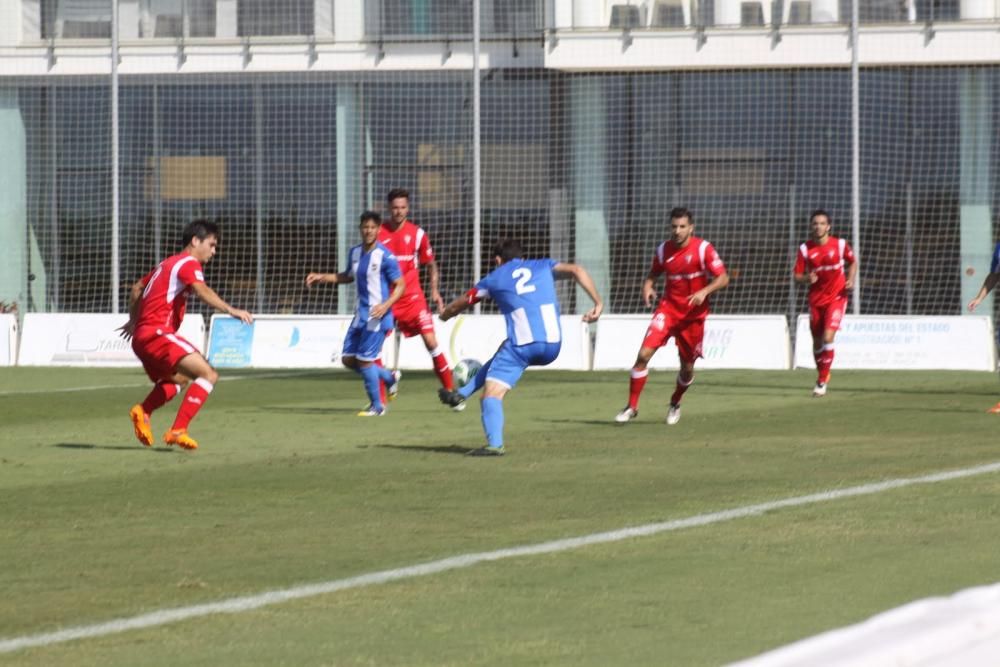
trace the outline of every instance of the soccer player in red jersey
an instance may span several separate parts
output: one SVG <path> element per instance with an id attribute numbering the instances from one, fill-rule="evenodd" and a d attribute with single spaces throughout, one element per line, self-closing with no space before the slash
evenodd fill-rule
<path id="1" fill-rule="evenodd" d="M 693 381 L 695 360 L 702 356 L 705 317 L 709 314 L 709 295 L 729 285 L 729 276 L 721 259 L 709 242 L 694 236 L 693 216 L 687 208 L 673 208 L 670 215 L 671 238 L 657 246 L 650 270 L 642 285 L 642 295 L 647 307 L 651 307 L 657 295 L 654 286 L 659 276 L 665 275 L 665 289 L 648 328 L 631 372 L 628 405 L 614 418 L 617 423 L 625 423 L 637 418 L 639 398 L 648 377 L 648 364 L 655 352 L 673 336 L 678 347 L 680 366 L 666 419 L 668 425 L 679 423 L 681 398 Z"/>
<path id="2" fill-rule="evenodd" d="M 834 338 L 840 327 L 848 302 L 849 290 L 853 288 L 858 268 L 856 256 L 846 240 L 830 236 L 831 221 L 828 213 L 820 208 L 810 215 L 813 238 L 799 247 L 793 275 L 797 282 L 809 285 L 810 326 L 813 342 L 813 348 L 818 377 L 813 392 L 814 398 L 826 395 L 834 354 Z"/>
<path id="3" fill-rule="evenodd" d="M 187 432 L 188 425 L 204 404 L 218 379 L 218 374 L 196 348 L 177 333 L 185 313 L 187 297 L 192 292 L 209 305 L 247 324 L 252 323 L 253 317 L 249 312 L 232 307 L 204 282 L 203 266 L 215 255 L 221 232 L 216 224 L 200 220 L 190 223 L 181 234 L 184 250 L 166 259 L 132 286 L 130 296 L 130 319 L 120 329 L 124 338 L 132 340 L 132 348 L 155 386 L 143 402 L 132 407 L 130 413 L 136 437 L 145 447 L 153 444 L 150 414 L 174 397 L 191 381 L 172 427 L 163 435 L 164 443 L 191 450 L 197 449 L 198 444 Z"/>
<path id="4" fill-rule="evenodd" d="M 409 193 L 404 189 L 397 188 L 390 191 L 387 196 L 391 217 L 383 222 L 377 239 L 392 251 L 396 257 L 403 272 L 406 287 L 404 295 L 393 307 L 393 314 L 399 331 L 406 337 L 420 335 L 432 359 L 434 370 L 443 388 L 450 391 L 455 389 L 451 370 L 445 354 L 439 347 L 432 316 L 420 282 L 419 265 L 426 265 L 430 279 L 430 295 L 439 313 L 444 310 L 444 303 L 438 288 L 439 282 L 439 272 L 428 236 L 424 230 L 409 220 Z"/>

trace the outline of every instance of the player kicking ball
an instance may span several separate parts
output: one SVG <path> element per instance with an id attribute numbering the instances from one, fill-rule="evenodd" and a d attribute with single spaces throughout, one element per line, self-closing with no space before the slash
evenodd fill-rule
<path id="1" fill-rule="evenodd" d="M 693 216 L 687 208 L 673 208 L 670 215 L 671 237 L 656 248 L 650 270 L 643 283 L 642 296 L 647 307 L 651 307 L 656 297 L 655 284 L 660 275 L 665 276 L 665 288 L 631 370 L 628 403 L 615 418 L 616 423 L 626 423 L 638 417 L 639 398 L 648 377 L 648 364 L 657 350 L 673 337 L 678 348 L 680 369 L 666 418 L 667 425 L 677 425 L 681 416 L 681 398 L 693 382 L 695 361 L 702 353 L 705 320 L 709 312 L 709 295 L 729 285 L 729 276 L 721 259 L 709 242 L 694 236 Z"/>
<path id="2" fill-rule="evenodd" d="M 834 357 L 834 340 L 846 311 L 849 294 L 854 285 L 858 264 L 855 254 L 846 240 L 830 236 L 831 220 L 826 211 L 818 209 L 809 217 L 813 237 L 799 247 L 793 275 L 796 282 L 809 285 L 810 327 L 818 379 L 811 394 L 818 399 L 826 395 Z"/>
<path id="3" fill-rule="evenodd" d="M 183 251 L 166 259 L 132 286 L 130 294 L 130 319 L 120 329 L 122 337 L 131 341 L 133 350 L 155 386 L 143 402 L 132 407 L 130 413 L 136 438 L 147 448 L 153 444 L 150 417 L 154 411 L 168 402 L 190 383 L 173 425 L 163 437 L 165 443 L 189 450 L 198 449 L 198 444 L 188 433 L 189 423 L 204 405 L 218 380 L 218 374 L 197 349 L 177 333 L 183 319 L 188 295 L 193 293 L 210 306 L 248 324 L 254 322 L 250 312 L 232 307 L 204 282 L 203 268 L 216 254 L 221 235 L 218 225 L 204 221 L 194 221 L 185 228 L 182 235 Z"/>
<path id="4" fill-rule="evenodd" d="M 342 284 L 357 282 L 355 314 L 345 338 L 341 356 L 344 365 L 360 375 L 370 402 L 367 408 L 357 414 L 361 417 L 383 416 L 387 410 L 381 397 L 381 385 L 385 384 L 391 398 L 398 392 L 400 373 L 391 371 L 378 364 L 387 332 L 393 329 L 392 307 L 404 293 L 405 284 L 399 264 L 391 251 L 378 240 L 380 219 L 377 213 L 366 211 L 360 217 L 360 231 L 362 243 L 351 248 L 348 254 L 348 269 L 339 273 L 309 273 L 304 281 L 308 288 L 317 283 Z"/>
<path id="5" fill-rule="evenodd" d="M 446 321 L 488 296 L 495 301 L 505 319 L 507 337 L 492 358 L 481 367 L 472 381 L 457 390 L 439 389 L 439 400 L 453 408 L 462 404 L 482 387 L 482 426 L 486 436 L 487 446 L 468 452 L 473 456 L 501 456 L 505 454 L 503 398 L 514 387 L 528 366 L 546 366 L 557 358 L 561 348 L 560 308 L 555 289 L 555 279 L 573 278 L 596 305 L 582 316 L 585 322 L 597 321 L 603 309 L 602 301 L 590 276 L 582 266 L 548 259 L 524 259 L 520 241 L 507 239 L 497 243 L 493 250 L 495 268 L 463 296 L 450 303 L 441 314 L 441 320 Z"/>

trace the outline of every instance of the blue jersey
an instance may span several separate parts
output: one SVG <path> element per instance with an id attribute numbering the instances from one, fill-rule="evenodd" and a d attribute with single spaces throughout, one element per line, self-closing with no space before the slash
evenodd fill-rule
<path id="1" fill-rule="evenodd" d="M 517 258 L 505 263 L 488 274 L 475 287 L 476 300 L 489 296 L 495 301 L 505 317 L 508 339 L 518 346 L 539 342 L 561 342 L 560 310 L 555 288 L 554 267 L 558 262 L 550 259 L 529 260 Z"/>
<path id="2" fill-rule="evenodd" d="M 391 284 L 402 276 L 398 261 L 389 249 L 380 243 L 376 243 L 370 251 L 365 254 L 362 243 L 350 249 L 347 274 L 355 278 L 357 290 L 355 317 L 350 326 L 355 327 L 363 327 L 369 330 L 390 330 L 394 325 L 391 309 L 381 320 L 372 320 L 369 313 L 370 308 L 387 300 L 391 292 Z"/>
<path id="3" fill-rule="evenodd" d="M 1000 243 L 996 243 L 992 256 L 991 261 L 990 273 L 996 273 L 1000 272 Z"/>

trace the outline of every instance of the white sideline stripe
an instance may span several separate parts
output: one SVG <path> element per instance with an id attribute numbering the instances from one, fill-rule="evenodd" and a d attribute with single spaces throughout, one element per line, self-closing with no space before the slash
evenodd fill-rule
<path id="1" fill-rule="evenodd" d="M 505 549 L 460 555 L 426 563 L 313 584 L 304 585 L 204 604 L 158 611 L 96 624 L 73 627 L 55 632 L 17 637 L 0 641 L 0 653 L 7 653 L 30 647 L 46 646 L 78 639 L 92 638 L 152 627 L 215 614 L 244 612 L 292 600 L 314 597 L 339 591 L 429 575 L 472 566 L 476 564 L 518 557 L 553 553 L 594 545 L 614 542 L 759 515 L 774 510 L 878 493 L 917 484 L 930 484 L 1000 471 L 1000 461 L 978 466 L 909 478 L 901 478 L 773 501 L 680 519 Z"/>
<path id="2" fill-rule="evenodd" d="M 151 386 L 149 382 L 144 383 L 107 385 L 96 385 L 66 388 L 31 390 L 18 390 L 0 391 L 0 396 L 37 394 L 64 393 L 74 392 L 104 390 L 127 388 L 147 387 Z M 314 370 L 310 372 L 261 374 L 237 376 L 220 376 L 219 381 L 233 381 L 251 379 L 265 379 L 304 376 L 319 372 Z"/>

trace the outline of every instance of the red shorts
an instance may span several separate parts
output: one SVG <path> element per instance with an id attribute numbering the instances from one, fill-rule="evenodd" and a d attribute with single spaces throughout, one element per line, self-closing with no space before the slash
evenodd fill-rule
<path id="1" fill-rule="evenodd" d="M 171 380 L 175 374 L 177 365 L 181 359 L 190 354 L 199 352 L 195 346 L 175 332 L 164 331 L 160 329 L 145 328 L 136 332 L 132 342 L 132 349 L 140 360 L 148 376 L 155 382 L 163 380 Z"/>
<path id="2" fill-rule="evenodd" d="M 810 327 L 813 337 L 821 336 L 826 329 L 835 330 L 839 330 L 844 315 L 846 311 L 847 300 L 846 296 L 836 299 L 825 305 L 819 306 L 810 306 Z"/>
<path id="3" fill-rule="evenodd" d="M 704 334 L 704 319 L 685 319 L 679 320 L 660 307 L 654 314 L 643 341 L 643 346 L 655 349 L 662 347 L 672 336 L 675 340 L 681 361 L 692 363 L 702 356 L 702 349 Z"/>
<path id="4" fill-rule="evenodd" d="M 403 297 L 393 308 L 393 315 L 396 322 L 396 326 L 405 337 L 411 337 L 428 332 L 434 333 L 433 318 L 422 295 L 415 295 L 409 298 Z"/>

